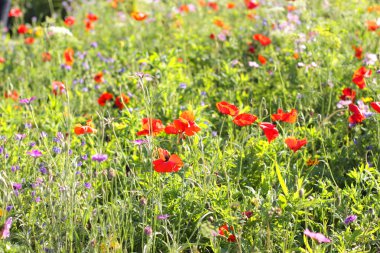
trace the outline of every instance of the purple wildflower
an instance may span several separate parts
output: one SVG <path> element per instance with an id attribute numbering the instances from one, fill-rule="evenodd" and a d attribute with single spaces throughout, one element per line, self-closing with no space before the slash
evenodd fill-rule
<path id="1" fill-rule="evenodd" d="M 21 104 L 29 104 L 33 101 L 37 99 L 36 98 L 34 95 L 33 97 L 29 98 L 20 99 L 19 102 Z"/>
<path id="2" fill-rule="evenodd" d="M 53 152 L 57 154 L 60 154 L 61 153 L 61 149 L 60 148 L 55 146 L 54 148 L 53 146 Z"/>
<path id="3" fill-rule="evenodd" d="M 84 184 L 85 188 L 90 189 L 91 189 L 91 183 L 87 182 L 85 183 Z"/>
<path id="4" fill-rule="evenodd" d="M 140 139 L 138 140 L 133 141 L 133 143 L 137 145 L 141 145 L 148 142 L 147 140 Z"/>
<path id="5" fill-rule="evenodd" d="M 304 231 L 304 235 L 305 235 L 313 239 L 318 241 L 320 243 L 327 243 L 331 242 L 331 240 L 322 234 L 320 233 L 311 232 L 311 231 L 307 229 Z"/>
<path id="6" fill-rule="evenodd" d="M 0 239 L 5 239 L 9 237 L 10 235 L 10 230 L 12 223 L 12 217 L 9 217 L 6 221 L 1 230 L 0 231 Z"/>
<path id="7" fill-rule="evenodd" d="M 347 225 L 353 222 L 357 219 L 357 216 L 355 215 L 349 215 L 344 221 L 345 224 Z"/>
<path id="8" fill-rule="evenodd" d="M 106 160 L 107 160 L 108 156 L 105 154 L 96 154 L 92 156 L 92 159 L 93 161 L 102 162 Z"/>
<path id="9" fill-rule="evenodd" d="M 180 83 L 179 86 L 179 88 L 184 89 L 186 89 L 187 86 L 186 83 Z"/>
<path id="10" fill-rule="evenodd" d="M 6 211 L 9 212 L 13 209 L 13 206 L 12 205 L 8 205 L 6 208 Z"/>
<path id="11" fill-rule="evenodd" d="M 24 139 L 26 136 L 26 134 L 16 134 L 15 137 L 15 139 L 19 141 Z"/>
<path id="12" fill-rule="evenodd" d="M 161 214 L 157 216 L 157 219 L 160 220 L 164 220 L 168 219 L 170 215 L 166 214 Z"/>
<path id="13" fill-rule="evenodd" d="M 152 228 L 153 227 L 147 226 L 144 228 L 144 231 L 145 235 L 150 236 L 151 236 L 153 231 Z"/>
<path id="14" fill-rule="evenodd" d="M 37 158 L 42 156 L 42 152 L 38 150 L 33 150 L 29 151 L 26 153 L 32 157 Z"/>
<path id="15" fill-rule="evenodd" d="M 22 184 L 20 183 L 12 183 L 12 186 L 14 190 L 20 190 L 22 188 Z"/>

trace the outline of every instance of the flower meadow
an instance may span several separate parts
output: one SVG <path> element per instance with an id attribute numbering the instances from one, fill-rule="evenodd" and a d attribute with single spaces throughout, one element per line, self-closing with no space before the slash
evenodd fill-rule
<path id="1" fill-rule="evenodd" d="M 9 14 L 12 25 L 11 31 L 1 37 L 0 51 L 0 252 L 306 252 L 380 252 L 380 155 L 380 4 L 375 0 L 309 0 L 305 1 L 263 0 L 204 0 L 170 1 L 160 0 L 122 1 L 73 0 L 61 3 L 67 12 L 67 17 L 48 17 L 42 23 L 37 16 L 29 23 L 24 20 L 26 1 L 14 1 Z"/>

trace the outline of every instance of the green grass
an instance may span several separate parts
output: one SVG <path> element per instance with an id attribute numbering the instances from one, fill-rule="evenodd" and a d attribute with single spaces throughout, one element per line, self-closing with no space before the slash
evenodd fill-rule
<path id="1" fill-rule="evenodd" d="M 48 35 L 51 26 L 65 26 L 62 20 L 50 18 L 40 25 L 30 25 L 31 34 L 17 35 L 16 31 L 23 18 L 14 20 L 14 36 L 4 36 L 0 46 L 0 56 L 6 60 L 0 64 L 0 94 L 17 90 L 21 98 L 37 97 L 29 106 L 10 99 L 0 98 L 0 226 L 11 216 L 13 220 L 9 238 L 0 239 L 0 252 L 291 252 L 377 252 L 380 248 L 379 214 L 380 210 L 379 184 L 380 118 L 376 112 L 355 127 L 349 127 L 349 110 L 336 108 L 343 89 L 348 86 L 357 92 L 356 100 L 379 101 L 379 61 L 367 66 L 373 73 L 366 81 L 367 87 L 361 91 L 352 81 L 352 75 L 364 62 L 354 57 L 353 45 L 362 46 L 364 53 L 378 54 L 380 48 L 379 31 L 367 31 L 366 21 L 378 19 L 379 13 L 366 11 L 377 1 L 277 1 L 264 1 L 256 10 L 247 10 L 243 1 L 237 1 L 234 9 L 226 9 L 226 1 L 218 1 L 219 11 L 214 11 L 193 1 L 197 11 L 179 14 L 174 11 L 183 1 L 137 2 L 138 10 L 148 14 L 148 19 L 140 23 L 129 16 L 127 3 L 120 3 L 116 10 L 104 1 L 72 3 L 75 25 L 69 29 L 74 36 Z M 141 120 L 146 117 L 161 119 L 164 125 L 171 123 L 185 110 L 193 111 L 200 131 L 193 136 L 182 138 L 162 133 L 156 136 L 136 136 L 142 128 Z M 277 122 L 279 137 L 269 144 L 257 122 L 272 122 L 271 116 L 279 108 L 289 111 L 294 107 L 299 112 L 296 124 Z M 184 164 L 178 172 L 161 174 L 154 171 L 152 161 L 158 159 L 158 147 L 180 156 Z M 231 117 L 218 112 L 216 102 L 226 101 L 236 105 L 241 112 L 255 114 L 259 120 L 250 126 L 240 127 L 234 124 Z M 110 101 L 102 108 L 98 103 L 99 96 L 106 91 L 116 95 L 125 94 L 131 98 L 122 110 L 117 110 Z M 277 26 L 287 20 L 286 5 L 294 5 L 300 22 L 281 31 Z M 283 142 L 289 136 L 307 138 L 308 144 L 295 153 Z M 83 124 L 91 118 L 98 132 L 77 136 L 74 132 L 75 124 Z M 75 50 L 75 61 L 70 71 L 64 68 L 63 52 L 69 47 Z M 303 235 L 306 229 L 324 234 L 331 242 L 321 244 Z M 217 17 L 231 28 L 225 42 L 217 38 L 223 30 L 212 23 Z M 237 242 L 228 242 L 227 237 L 219 235 L 219 228 L 225 224 L 231 225 Z M 98 16 L 93 31 L 86 32 L 84 22 L 90 11 Z M 263 47 L 251 37 L 257 33 L 265 34 L 273 41 L 269 46 Z M 67 93 L 57 96 L 52 93 L 52 81 L 64 82 Z M 100 163 L 91 160 L 92 156 L 100 153 L 108 155 L 108 159 Z M 96 84 L 92 77 L 99 72 L 104 72 L 105 83 Z M 26 152 L 36 148 L 44 154 L 38 158 L 29 157 Z M 357 215 L 357 220 L 348 225 L 344 223 L 346 216 Z M 51 62 L 42 62 L 42 52 L 50 52 Z M 25 45 L 24 37 L 36 37 L 33 45 Z M 12 183 L 23 183 L 18 193 L 12 188 Z M 258 60 L 259 53 L 268 60 L 263 66 Z M 249 42 L 256 48 L 254 53 L 248 52 Z M 248 66 L 253 60 L 259 64 L 259 68 Z M 147 141 L 139 146 L 133 142 L 139 139 Z M 16 134 L 26 134 L 23 140 L 16 139 Z M 167 219 L 157 219 L 162 214 L 170 215 Z M 248 219 L 244 214 L 247 210 L 253 213 Z M 246 18 L 248 14 L 255 14 L 255 19 Z M 311 160 L 316 160 L 318 164 L 307 165 Z M 295 52 L 299 53 L 299 59 L 292 57 Z"/>

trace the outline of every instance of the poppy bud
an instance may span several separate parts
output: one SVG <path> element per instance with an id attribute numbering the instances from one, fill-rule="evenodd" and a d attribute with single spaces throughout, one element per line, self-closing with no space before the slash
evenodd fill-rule
<path id="1" fill-rule="evenodd" d="M 117 173 L 115 169 L 111 168 L 108 170 L 108 179 L 111 179 L 116 177 Z"/>
<path id="2" fill-rule="evenodd" d="M 147 199 L 145 197 L 141 197 L 139 202 L 141 206 L 146 206 L 147 204 Z"/>
<path id="3" fill-rule="evenodd" d="M 303 198 L 304 194 L 304 190 L 305 189 L 301 188 L 298 193 L 299 193 L 299 197 L 302 198 Z"/>

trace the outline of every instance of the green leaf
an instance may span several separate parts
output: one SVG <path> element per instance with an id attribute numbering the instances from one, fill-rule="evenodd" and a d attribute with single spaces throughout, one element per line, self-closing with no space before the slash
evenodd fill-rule
<path id="1" fill-rule="evenodd" d="M 287 196 L 289 195 L 289 192 L 285 182 L 281 174 L 280 168 L 279 167 L 276 161 L 275 164 L 275 168 L 278 179 L 282 189 L 286 197 Z"/>

